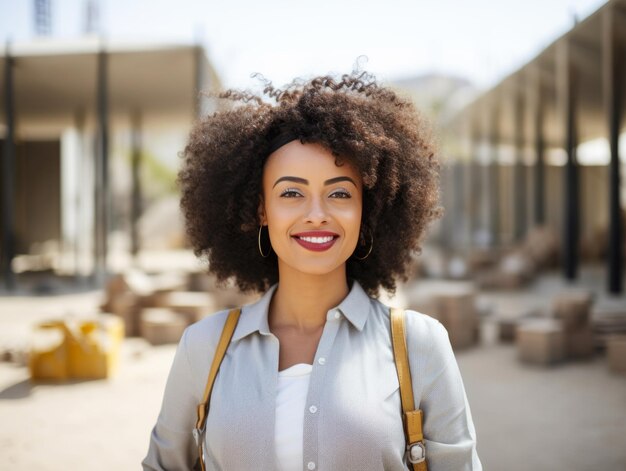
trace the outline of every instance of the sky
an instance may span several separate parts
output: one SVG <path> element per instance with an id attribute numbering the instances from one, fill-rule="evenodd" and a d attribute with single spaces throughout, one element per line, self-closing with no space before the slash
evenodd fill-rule
<path id="1" fill-rule="evenodd" d="M 359 58 L 360 66 L 385 81 L 430 73 L 443 73 L 467 78 L 480 88 L 488 88 L 524 64 L 573 26 L 576 16 L 580 21 L 604 4 L 606 0 L 385 0 L 289 0 L 221 0 L 100 0 L 100 28 L 105 37 L 118 40 L 187 43 L 202 42 L 224 85 L 230 87 L 253 88 L 259 83 L 250 76 L 256 71 L 280 86 L 295 78 L 321 74 L 350 72 Z M 0 40 L 22 41 L 34 38 L 33 0 L 0 0 Z M 75 38 L 81 37 L 84 23 L 85 0 L 52 0 L 52 37 Z"/>

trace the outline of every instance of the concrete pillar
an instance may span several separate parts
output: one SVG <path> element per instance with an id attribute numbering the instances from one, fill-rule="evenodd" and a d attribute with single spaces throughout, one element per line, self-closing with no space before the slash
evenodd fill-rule
<path id="1" fill-rule="evenodd" d="M 489 175 L 490 168 L 487 153 L 489 138 L 488 115 L 484 103 L 478 107 L 479 115 L 476 120 L 477 138 L 478 143 L 475 154 L 477 176 L 476 181 L 477 226 L 479 231 L 477 242 L 481 248 L 487 248 L 493 245 L 493 241 L 489 225 L 490 223 L 490 185 L 491 183 Z"/>
<path id="2" fill-rule="evenodd" d="M 102 48 L 98 55 L 97 62 L 97 147 L 95 155 L 96 159 L 95 172 L 95 271 L 94 275 L 96 284 L 100 285 L 105 281 L 107 273 L 107 257 L 110 209 L 110 198 L 108 168 L 109 154 L 108 139 L 109 135 L 108 116 L 108 53 Z"/>
<path id="3" fill-rule="evenodd" d="M 536 226 L 544 225 L 546 220 L 545 207 L 545 162 L 544 153 L 545 149 L 544 130 L 544 108 L 543 104 L 544 96 L 541 71 L 538 64 L 532 68 L 527 86 L 529 89 L 529 104 L 532 108 L 530 113 L 533 123 L 533 137 L 535 156 L 535 162 L 533 167 L 534 187 L 533 201 L 534 207 L 534 222 Z"/>
<path id="4" fill-rule="evenodd" d="M 563 145 L 568 158 L 564 167 L 564 187 L 565 191 L 564 200 L 563 249 L 563 273 L 566 279 L 573 280 L 577 278 L 578 269 L 579 215 L 580 211 L 578 165 L 576 155 L 577 140 L 576 117 L 576 79 L 575 70 L 572 61 L 572 46 L 567 37 L 562 39 L 557 43 L 556 72 L 556 83 L 558 114 L 563 126 Z"/>
<path id="5" fill-rule="evenodd" d="M 608 276 L 608 291 L 613 294 L 620 294 L 623 289 L 623 261 L 622 244 L 623 236 L 621 222 L 620 187 L 620 169 L 618 139 L 621 126 L 624 79 L 624 51 L 617 40 L 620 29 L 618 25 L 624 27 L 626 14 L 621 12 L 617 7 L 608 6 L 602 13 L 602 87 L 604 106 L 606 117 L 610 155 L 610 160 L 608 172 L 609 188 L 609 221 L 607 262 Z"/>
<path id="6" fill-rule="evenodd" d="M 141 165 L 142 143 L 141 135 L 142 119 L 141 112 L 136 111 L 131 118 L 132 125 L 132 162 L 131 166 L 132 172 L 131 223 L 131 254 L 136 257 L 140 249 L 140 245 L 138 227 L 138 221 L 142 212 L 142 192 L 140 175 Z"/>
<path id="7" fill-rule="evenodd" d="M 92 199 L 93 179 L 93 161 L 90 147 L 86 146 L 87 111 L 81 108 L 74 112 L 74 124 L 77 134 L 77 175 L 76 180 L 78 185 L 76 189 L 77 197 L 75 203 L 75 212 L 77 232 L 75 236 L 75 275 L 81 286 L 86 287 L 89 282 L 90 265 L 94 254 L 90 250 L 93 229 L 92 222 L 93 215 L 91 214 L 93 203 Z"/>
<path id="8" fill-rule="evenodd" d="M 523 161 L 525 144 L 524 133 L 524 119 L 525 107 L 524 98 L 519 86 L 513 93 L 514 107 L 513 106 L 514 117 L 515 162 L 513 169 L 513 187 L 514 209 L 514 221 L 513 240 L 519 243 L 523 238 L 526 231 L 527 196 L 526 185 L 526 168 Z"/>
<path id="9" fill-rule="evenodd" d="M 0 251 L 0 260 L 3 282 L 8 291 L 13 291 L 16 287 L 16 280 L 12 268 L 12 260 L 15 254 L 15 218 L 14 214 L 15 202 L 15 180 L 16 156 L 15 133 L 15 120 L 14 59 L 11 55 L 10 43 L 6 42 L 4 77 L 4 110 L 6 125 L 6 134 L 4 139 L 2 161 L 2 219 L 1 223 L 2 229 L 2 235 Z"/>
<path id="10" fill-rule="evenodd" d="M 441 203 L 445 210 L 441 223 L 442 228 L 441 233 L 442 245 L 447 250 L 452 249 L 453 245 L 454 222 L 452 213 L 453 203 L 453 189 L 452 178 L 453 166 L 449 163 L 441 167 Z"/>
<path id="11" fill-rule="evenodd" d="M 490 224 L 491 238 L 495 247 L 499 246 L 501 242 L 500 231 L 500 170 L 499 157 L 500 135 L 500 107 L 499 103 L 492 103 L 490 107 L 489 131 L 491 155 L 491 162 L 489 167 L 490 187 L 490 196 L 489 200 L 490 206 Z"/>
<path id="12" fill-rule="evenodd" d="M 201 45 L 197 45 L 194 50 L 194 65 L 195 69 L 194 80 L 195 81 L 193 89 L 194 96 L 192 102 L 194 105 L 193 109 L 194 119 L 201 117 L 203 111 L 202 104 L 201 93 L 205 78 L 203 65 L 204 53 L 203 47 Z"/>
<path id="13" fill-rule="evenodd" d="M 453 205 L 454 235 L 454 248 L 459 250 L 466 242 L 468 214 L 466 202 L 466 182 L 467 164 L 461 159 L 455 161 L 453 168 L 453 176 L 454 200 Z"/>
<path id="14" fill-rule="evenodd" d="M 470 141 L 470 153 L 467 165 L 467 176 L 466 203 L 468 207 L 468 248 L 472 248 L 476 246 L 478 241 L 477 236 L 480 229 L 480 204 L 481 200 L 480 196 L 481 192 L 479 168 L 480 137 L 478 125 L 479 123 L 475 116 L 472 116 L 471 120 Z"/>

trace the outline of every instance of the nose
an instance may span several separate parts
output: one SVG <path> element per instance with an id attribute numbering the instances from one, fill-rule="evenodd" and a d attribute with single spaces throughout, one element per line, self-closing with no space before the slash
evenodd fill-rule
<path id="1" fill-rule="evenodd" d="M 307 208 L 306 218 L 306 222 L 309 222 L 315 225 L 319 225 L 326 224 L 329 218 L 326 206 L 324 202 L 323 198 L 315 197 L 310 199 L 310 203 Z"/>

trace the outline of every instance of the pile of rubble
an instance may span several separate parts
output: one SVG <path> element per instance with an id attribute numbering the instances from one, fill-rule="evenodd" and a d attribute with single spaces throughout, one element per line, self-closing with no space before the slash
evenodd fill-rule
<path id="1" fill-rule="evenodd" d="M 552 297 L 550 305 L 537 307 L 537 303 L 527 303 L 512 302 L 504 307 L 494 309 L 479 296 L 479 290 L 474 282 L 441 280 L 436 282 L 430 282 L 425 286 L 417 280 L 403 287 L 404 304 L 407 308 L 429 315 L 439 320 L 447 330 L 452 347 L 456 350 L 467 349 L 480 343 L 482 321 L 492 319 L 497 329 L 497 339 L 503 343 L 515 343 L 518 358 L 522 363 L 547 366 L 567 361 L 579 361 L 593 358 L 597 353 L 606 353 L 608 367 L 611 372 L 626 374 L 626 306 L 623 301 L 614 303 L 598 302 L 591 291 L 579 289 L 562 291 Z"/>
<path id="2" fill-rule="evenodd" d="M 556 265 L 559 255 L 559 241 L 554 231 L 547 227 L 539 227 L 530 230 L 521 244 L 508 250 L 496 257 L 485 254 L 484 251 L 472 254 L 469 258 L 470 272 L 480 288 L 485 289 L 516 289 L 526 286 L 542 270 Z"/>
<path id="3" fill-rule="evenodd" d="M 594 295 L 588 290 L 566 290 L 553 297 L 551 306 L 546 310 L 523 310 L 512 315 L 506 312 L 498 312 L 497 319 L 500 342 L 515 342 L 520 361 L 531 364 L 544 365 L 551 365 L 570 360 L 582 360 L 591 359 L 596 353 L 605 351 L 610 372 L 626 373 L 626 306 L 613 306 L 613 310 L 607 312 L 606 304 L 594 307 Z"/>
<path id="4" fill-rule="evenodd" d="M 150 275 L 140 271 L 133 270 L 113 277 L 108 281 L 105 291 L 105 300 L 101 307 L 102 311 L 119 316 L 123 319 L 127 337 L 141 336 L 154 345 L 177 342 L 187 326 L 218 310 L 241 306 L 255 300 L 257 296 L 241 294 L 235 286 L 217 286 L 215 279 L 210 275 L 198 272 L 188 273 L 169 273 Z"/>
<path id="5" fill-rule="evenodd" d="M 28 347 L 6 350 L 2 355 L 2 360 L 17 362 L 29 368 L 31 381 L 63 381 L 71 379 L 101 379 L 113 376 L 118 369 L 122 342 L 125 337 L 142 337 L 153 345 L 177 343 L 187 326 L 218 310 L 239 306 L 252 302 L 256 297 L 241 294 L 233 285 L 219 287 L 212 276 L 200 272 L 148 274 L 137 269 L 112 276 L 106 284 L 104 301 L 100 307 L 100 311 L 78 316 L 70 315 L 35 324 Z"/>

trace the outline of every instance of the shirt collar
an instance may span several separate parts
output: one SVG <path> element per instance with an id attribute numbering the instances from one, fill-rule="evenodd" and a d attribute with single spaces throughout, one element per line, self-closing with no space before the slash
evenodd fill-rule
<path id="1" fill-rule="evenodd" d="M 243 306 L 241 316 L 231 341 L 237 341 L 254 332 L 258 332 L 265 335 L 270 334 L 268 319 L 269 306 L 273 295 L 279 284 L 273 284 L 259 300 L 254 303 Z M 337 311 L 344 316 L 360 331 L 362 330 L 369 314 L 370 306 L 370 298 L 357 281 L 353 280 L 351 288 L 347 296 L 343 299 L 339 305 L 329 310 L 327 315 L 327 319 L 331 320 Z"/>
<path id="2" fill-rule="evenodd" d="M 349 293 L 339 305 L 335 309 L 339 310 L 360 332 L 362 330 L 368 317 L 371 306 L 371 302 L 370 298 L 357 281 L 353 279 L 353 283 Z M 331 309 L 328 314 L 329 316 L 333 314 L 333 309 Z"/>
<path id="3" fill-rule="evenodd" d="M 270 334 L 268 319 L 268 312 L 270 303 L 274 292 L 279 284 L 275 284 L 270 287 L 260 299 L 254 303 L 243 306 L 239 322 L 234 333 L 231 341 L 237 341 L 250 334 L 257 331 L 265 335 Z"/>

